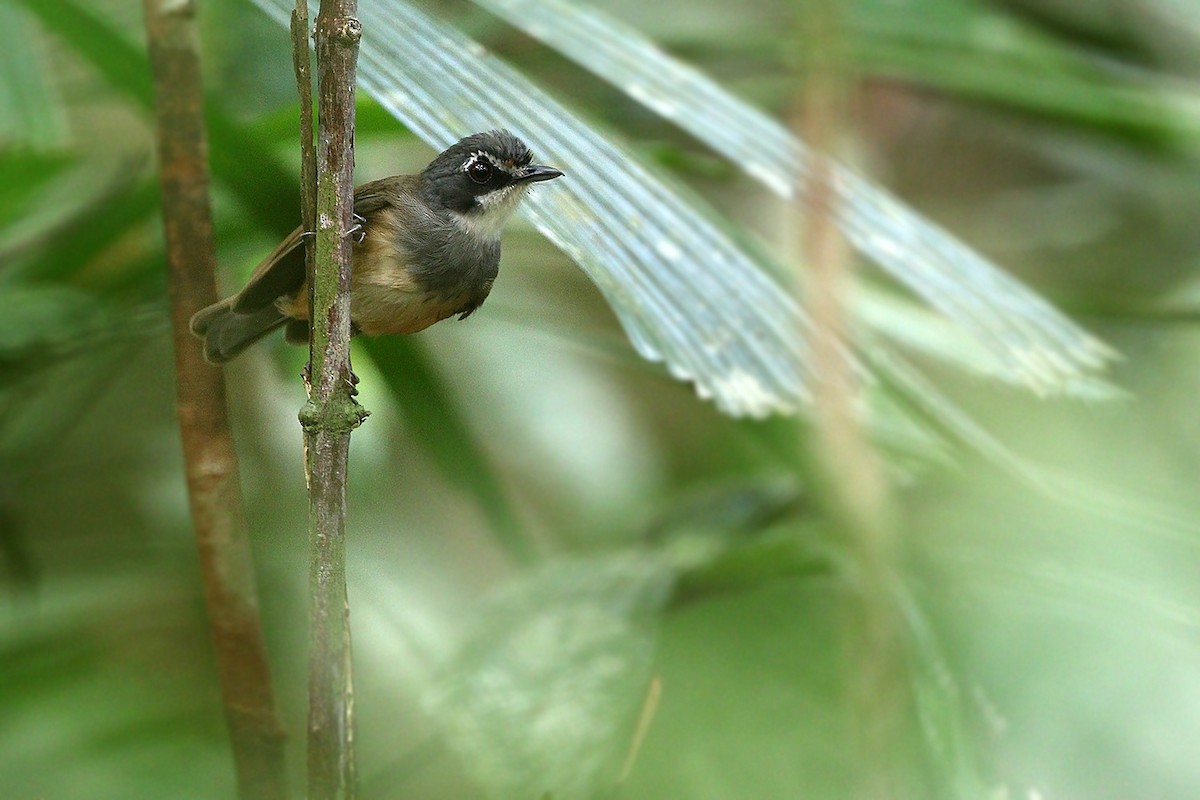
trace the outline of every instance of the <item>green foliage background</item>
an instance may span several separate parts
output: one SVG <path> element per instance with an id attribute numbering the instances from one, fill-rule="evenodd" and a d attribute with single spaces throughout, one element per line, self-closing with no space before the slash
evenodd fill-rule
<path id="1" fill-rule="evenodd" d="M 566 258 L 520 221 L 506 235 L 501 280 L 481 313 L 412 338 L 356 342 L 355 364 L 371 419 L 353 438 L 349 561 L 363 798 L 659 798 L 844 797 L 858 772 L 850 737 L 844 601 L 852 587 L 838 568 L 841 535 L 813 498 L 803 422 L 729 420 L 633 353 L 600 295 Z M 863 82 L 856 97 L 855 165 L 1038 288 L 1124 355 L 1110 377 L 1125 396 L 1105 403 L 1038 399 L 970 377 L 915 349 L 935 383 L 1015 457 L 999 463 L 972 446 L 880 436 L 901 508 L 902 593 L 918 720 L 904 735 L 911 797 L 1191 799 L 1200 789 L 1200 551 L 1195 307 L 1200 183 L 1197 165 L 1197 5 L 1186 0 L 1079 4 L 934 0 L 843 3 L 848 39 Z M 230 797 L 234 786 L 187 513 L 174 411 L 161 236 L 139 8 L 131 3 L 2 0 L 0 11 L 0 583 L 0 795 L 37 798 Z M 295 91 L 285 34 L 242 0 L 203 2 L 221 278 L 231 290 L 296 219 Z M 227 368 L 270 649 L 299 785 L 304 760 L 306 515 L 299 427 L 301 352 L 272 341 Z M 695 141 L 474 5 L 431 6 L 589 118 L 622 134 L 644 160 L 687 184 L 763 243 L 781 241 L 791 214 Z M 800 98 L 805 65 L 800 3 L 607 2 L 601 6 L 782 119 Z M 432 153 L 367 98 L 359 107 L 359 179 L 417 170 Z M 628 755 L 648 686 L 662 693 L 636 759 Z M 882 308 L 894 328 L 919 324 L 899 309 Z"/>

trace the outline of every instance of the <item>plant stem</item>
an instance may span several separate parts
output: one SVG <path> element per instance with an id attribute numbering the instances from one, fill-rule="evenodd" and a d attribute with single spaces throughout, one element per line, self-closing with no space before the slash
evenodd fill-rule
<path id="1" fill-rule="evenodd" d="M 905 796 L 897 761 L 906 710 L 906 672 L 902 626 L 893 592 L 896 564 L 896 547 L 888 487 L 883 467 L 864 426 L 868 407 L 857 375 L 849 302 L 854 263 L 848 244 L 836 226 L 838 200 L 831 161 L 817 156 L 806 187 L 803 258 L 807 263 L 806 299 L 812 322 L 810 355 L 817 381 L 814 387 L 815 452 L 823 479 L 819 494 L 846 537 L 848 655 L 853 672 L 850 695 L 861 772 L 855 796 L 867 800 L 883 800 Z M 844 31 L 835 0 L 822 0 L 805 8 L 806 44 L 813 56 L 804 95 L 802 128 L 816 153 L 835 154 L 844 135 L 852 86 Z"/>
<path id="2" fill-rule="evenodd" d="M 306 166 L 303 174 L 316 177 L 315 253 L 310 300 L 310 362 L 306 377 L 309 400 L 299 417 L 304 428 L 310 507 L 310 589 L 311 593 L 308 746 L 308 786 L 310 799 L 353 798 L 356 789 L 351 642 L 345 572 L 346 483 L 350 434 L 368 414 L 354 399 L 354 379 L 349 360 L 352 239 L 355 105 L 355 74 L 361 28 L 355 0 L 322 0 L 316 22 L 319 136 L 315 171 Z M 300 62 L 308 57 L 306 50 L 295 54 L 303 117 L 306 98 Z M 293 25 L 295 37 L 296 18 L 307 18 L 307 7 L 299 2 Z M 302 153 L 311 158 L 311 148 Z"/>
<path id="3" fill-rule="evenodd" d="M 307 0 L 297 0 L 291 20 L 293 67 L 296 75 L 300 117 L 299 122 L 301 165 L 301 179 L 300 188 L 303 231 L 316 232 L 315 194 L 316 190 L 316 155 L 314 143 L 314 133 L 312 81 L 308 43 L 309 31 L 309 13 Z M 315 256 L 315 248 L 310 237 L 306 244 L 306 273 L 309 287 L 313 284 Z"/>
<path id="4" fill-rule="evenodd" d="M 191 314 L 216 301 L 215 250 L 209 190 L 208 148 L 204 125 L 202 85 L 194 2 L 145 0 L 144 9 L 155 92 L 163 208 L 167 248 L 180 425 L 191 512 L 195 527 L 206 600 L 241 800 L 283 800 L 287 795 L 284 764 L 284 734 L 276 708 L 263 635 L 234 447 L 227 420 L 224 372 L 204 362 L 200 345 L 187 329 Z"/>

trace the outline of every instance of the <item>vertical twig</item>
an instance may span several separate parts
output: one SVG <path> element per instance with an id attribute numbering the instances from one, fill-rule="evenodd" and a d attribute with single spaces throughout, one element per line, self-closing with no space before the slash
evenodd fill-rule
<path id="1" fill-rule="evenodd" d="M 310 364 L 305 376 L 309 399 L 299 416 L 305 432 L 306 462 L 310 503 L 310 637 L 308 751 L 309 798 L 352 798 L 355 791 L 354 721 L 350 630 L 345 575 L 346 482 L 350 434 L 368 414 L 354 399 L 354 380 L 349 361 L 352 229 L 356 61 L 361 33 L 356 0 L 322 0 L 316 22 L 319 129 L 316 172 L 315 254 L 310 299 Z M 306 103 L 302 61 L 308 61 L 306 52 L 295 54 L 303 117 Z M 305 4 L 298 3 L 292 31 L 308 16 Z M 306 177 L 314 172 L 305 166 Z"/>
<path id="2" fill-rule="evenodd" d="M 226 415 L 225 385 L 222 371 L 207 364 L 187 325 L 193 313 L 216 301 L 215 250 L 209 194 L 208 151 L 203 119 L 203 98 L 194 2 L 190 0 L 145 0 L 144 11 L 155 90 L 161 179 L 171 301 L 179 415 L 191 512 L 195 527 L 209 618 L 238 779 L 239 797 L 245 800 L 282 800 L 287 796 L 283 754 L 284 736 L 275 705 L 259 613 L 254 574 L 241 497 L 236 457 Z"/>
<path id="3" fill-rule="evenodd" d="M 813 329 L 810 354 L 818 384 L 814 387 L 815 449 L 825 480 L 821 494 L 847 536 L 850 655 L 853 670 L 851 696 L 862 769 L 857 795 L 865 800 L 881 800 L 903 796 L 896 757 L 905 713 L 905 664 L 901 624 L 892 589 L 895 578 L 895 543 L 886 476 L 864 426 L 866 403 L 855 369 L 849 303 L 853 277 L 852 253 L 836 225 L 835 175 L 828 160 L 815 156 L 806 190 L 803 257 L 808 267 L 806 298 Z M 806 8 L 806 46 L 813 55 L 803 105 L 803 128 L 816 153 L 835 155 L 843 134 L 850 92 L 850 68 L 844 53 L 845 37 L 835 0 L 822 0 Z"/>
<path id="4" fill-rule="evenodd" d="M 299 100 L 299 115 L 301 166 L 300 194 L 303 230 L 315 234 L 316 226 L 316 158 L 314 136 L 312 81 L 308 41 L 310 24 L 307 0 L 297 0 L 291 18 L 292 53 Z M 306 237 L 306 274 L 309 288 L 314 284 L 315 246 L 313 235 Z"/>

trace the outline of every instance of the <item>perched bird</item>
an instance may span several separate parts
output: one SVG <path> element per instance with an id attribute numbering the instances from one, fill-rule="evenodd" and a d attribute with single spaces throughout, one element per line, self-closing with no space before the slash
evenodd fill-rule
<path id="1" fill-rule="evenodd" d="M 520 139 L 505 130 L 469 135 L 440 154 L 419 174 L 395 176 L 366 183 L 356 190 L 354 200 L 355 221 L 351 295 L 352 332 L 369 335 L 414 333 L 455 314 L 464 319 L 484 302 L 498 273 L 501 229 L 532 185 L 564 174 L 553 167 L 532 164 L 532 153 Z M 275 328 L 286 325 L 286 340 L 306 344 L 309 333 L 304 231 L 298 227 L 256 268 L 245 287 L 235 295 L 197 312 L 190 321 L 191 332 L 204 339 L 205 358 L 213 363 L 225 363 Z"/>

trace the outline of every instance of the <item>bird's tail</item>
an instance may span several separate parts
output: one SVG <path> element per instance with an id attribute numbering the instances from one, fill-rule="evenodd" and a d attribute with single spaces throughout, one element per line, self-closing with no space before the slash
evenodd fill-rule
<path id="1" fill-rule="evenodd" d="M 288 318 L 273 305 L 248 313 L 238 313 L 233 310 L 233 298 L 229 298 L 197 312 L 191 319 L 189 325 L 191 332 L 204 340 L 205 359 L 214 364 L 222 364 L 234 358 L 245 349 L 285 322 Z"/>

